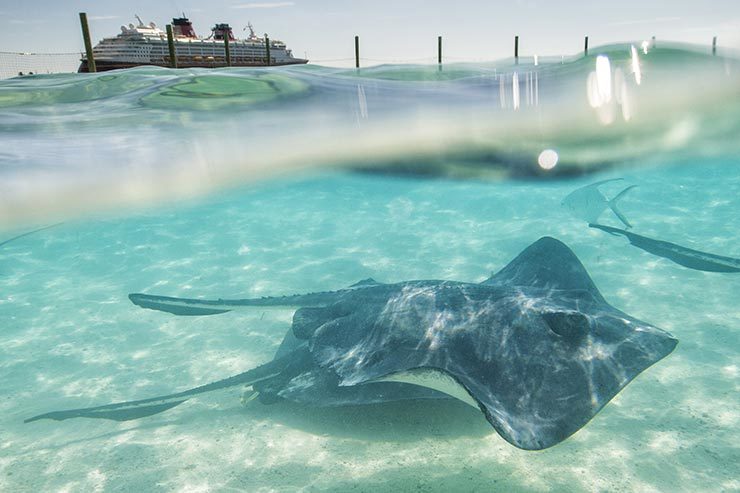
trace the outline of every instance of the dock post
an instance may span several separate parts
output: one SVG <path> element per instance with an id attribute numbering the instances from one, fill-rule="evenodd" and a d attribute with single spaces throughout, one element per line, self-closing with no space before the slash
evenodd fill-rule
<path id="1" fill-rule="evenodd" d="M 87 63 L 88 72 L 92 73 L 96 72 L 96 66 L 94 58 L 89 30 L 86 13 L 80 12 L 79 14 L 86 53 Z"/>
<path id="2" fill-rule="evenodd" d="M 517 34 L 515 37 L 515 46 L 514 51 L 515 63 L 518 64 L 519 52 L 519 37 Z"/>
<path id="3" fill-rule="evenodd" d="M 170 68 L 177 68 L 176 49 L 175 50 L 174 37 L 173 32 L 171 24 L 167 24 L 166 28 L 168 43 L 170 62 Z"/>
<path id="4" fill-rule="evenodd" d="M 584 56 L 588 56 L 588 45 L 589 37 L 587 36 L 585 36 L 584 45 Z"/>
<path id="5" fill-rule="evenodd" d="M 232 66 L 231 59 L 230 46 L 229 33 L 225 31 L 224 36 L 225 61 L 227 67 L 231 67 Z"/>
<path id="6" fill-rule="evenodd" d="M 438 64 L 441 65 L 442 63 L 442 36 L 438 36 Z"/>
<path id="7" fill-rule="evenodd" d="M 712 54 L 716 56 L 717 48 L 717 36 L 715 36 L 713 37 L 712 46 Z"/>
<path id="8" fill-rule="evenodd" d="M 271 65 L 270 41 L 266 33 L 265 35 L 266 55 L 266 65 L 269 66 Z"/>
<path id="9" fill-rule="evenodd" d="M 357 34 L 355 37 L 355 64 L 356 68 L 360 68 L 359 53 L 359 37 Z"/>

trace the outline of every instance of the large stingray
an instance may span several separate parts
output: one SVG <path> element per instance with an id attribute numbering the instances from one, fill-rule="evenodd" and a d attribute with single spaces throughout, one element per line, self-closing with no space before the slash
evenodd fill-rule
<path id="1" fill-rule="evenodd" d="M 221 313 L 246 306 L 297 306 L 292 326 L 273 361 L 233 377 L 175 394 L 90 408 L 52 412 L 29 418 L 27 422 L 45 418 L 59 420 L 82 417 L 128 420 L 163 412 L 198 394 L 236 385 L 252 385 L 264 402 L 282 398 L 312 405 L 326 406 L 369 403 L 409 398 L 456 397 L 480 410 L 503 438 L 522 449 L 542 449 L 555 445 L 581 428 L 611 399 L 639 373 L 671 352 L 678 343 L 670 334 L 621 312 L 606 302 L 573 252 L 559 241 L 545 236 L 530 246 L 501 271 L 479 284 L 447 281 L 412 281 L 386 285 L 366 280 L 344 290 L 282 297 L 239 300 L 196 300 L 137 294 L 129 295 L 136 305 L 182 315 L 204 315 Z"/>

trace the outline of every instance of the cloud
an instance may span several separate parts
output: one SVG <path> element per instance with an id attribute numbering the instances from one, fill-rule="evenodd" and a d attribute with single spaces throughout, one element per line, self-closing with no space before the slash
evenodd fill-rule
<path id="1" fill-rule="evenodd" d="M 239 9 L 259 9 L 280 8 L 294 6 L 295 3 L 291 1 L 285 2 L 273 2 L 251 3 L 233 5 L 232 8 Z"/>

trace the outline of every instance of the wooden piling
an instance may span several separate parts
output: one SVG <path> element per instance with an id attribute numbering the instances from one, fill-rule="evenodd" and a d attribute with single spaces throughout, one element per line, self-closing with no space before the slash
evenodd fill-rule
<path id="1" fill-rule="evenodd" d="M 515 37 L 515 44 L 514 51 L 515 63 L 518 64 L 519 52 L 519 37 L 517 34 Z"/>
<path id="2" fill-rule="evenodd" d="M 360 68 L 359 53 L 359 37 L 357 34 L 355 37 L 355 64 L 356 68 Z"/>
<path id="3" fill-rule="evenodd" d="M 93 52 L 89 30 L 86 13 L 80 11 L 79 16 L 81 24 L 83 38 L 86 52 L 87 64 L 88 72 L 92 73 L 96 72 L 96 66 L 95 61 L 93 56 Z"/>
<path id="4" fill-rule="evenodd" d="M 225 58 L 225 62 L 227 67 L 231 67 L 232 66 L 230 49 L 230 44 L 229 35 L 228 31 L 224 33 L 224 40 Z"/>
<path id="5" fill-rule="evenodd" d="M 266 33 L 265 35 L 266 53 L 266 65 L 269 66 L 271 65 L 270 41 Z"/>
<path id="6" fill-rule="evenodd" d="M 442 36 L 438 36 L 438 64 L 441 65 L 442 63 Z"/>
<path id="7" fill-rule="evenodd" d="M 712 46 L 712 54 L 716 56 L 717 48 L 717 36 L 715 36 L 713 37 Z"/>
<path id="8" fill-rule="evenodd" d="M 584 56 L 588 56 L 588 47 L 589 37 L 587 36 L 585 36 L 584 43 Z"/>
<path id="9" fill-rule="evenodd" d="M 176 50 L 174 42 L 174 38 L 172 26 L 171 24 L 167 24 L 166 29 L 168 44 L 169 53 L 170 61 L 170 68 L 177 68 Z"/>

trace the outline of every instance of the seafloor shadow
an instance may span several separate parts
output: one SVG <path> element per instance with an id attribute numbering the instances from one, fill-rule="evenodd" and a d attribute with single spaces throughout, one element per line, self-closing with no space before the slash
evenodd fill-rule
<path id="1" fill-rule="evenodd" d="M 481 437 L 495 432 L 481 412 L 459 401 L 451 399 L 436 399 L 434 400 L 411 400 L 369 405 L 319 408 L 304 406 L 286 401 L 270 405 L 265 405 L 255 402 L 249 404 L 244 410 L 245 417 L 255 419 L 268 419 L 289 427 L 317 435 L 326 435 L 374 441 L 409 442 L 431 437 Z"/>

